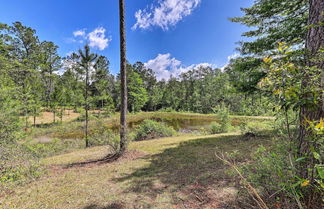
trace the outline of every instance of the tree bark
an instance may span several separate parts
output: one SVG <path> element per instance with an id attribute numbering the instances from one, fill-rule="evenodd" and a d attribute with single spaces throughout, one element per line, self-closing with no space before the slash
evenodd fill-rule
<path id="1" fill-rule="evenodd" d="M 316 66 L 320 70 L 319 73 L 321 73 L 320 79 L 314 82 L 309 77 L 308 70 L 305 71 L 304 75 L 304 79 L 302 82 L 302 89 L 313 88 L 323 89 L 323 77 L 324 61 L 316 58 L 318 56 L 320 48 L 324 46 L 324 31 L 323 26 L 320 26 L 320 23 L 324 21 L 324 0 L 309 0 L 309 15 L 308 24 L 310 28 L 307 33 L 305 46 L 306 48 L 306 62 L 308 67 L 312 67 Z M 310 149 L 310 142 L 306 139 L 311 135 L 311 131 L 308 129 L 309 125 L 307 121 L 318 121 L 322 118 L 324 118 L 324 113 L 323 98 L 322 96 L 318 102 L 314 105 L 305 104 L 301 107 L 300 114 L 299 136 L 298 139 L 298 155 L 299 157 L 307 155 Z M 310 165 L 306 165 L 302 168 L 301 176 L 306 179 L 308 176 L 307 166 L 312 166 Z M 303 99 L 307 99 L 310 95 L 306 92 Z"/>
<path id="2" fill-rule="evenodd" d="M 88 107 L 89 109 L 88 104 L 88 88 L 89 72 L 89 67 L 87 64 L 86 69 L 86 73 L 85 86 L 86 84 L 85 89 L 85 115 L 86 113 L 85 118 L 85 137 L 86 147 L 89 147 L 88 132 Z"/>
<path id="3" fill-rule="evenodd" d="M 54 107 L 53 112 L 53 123 L 57 122 L 56 121 L 56 109 Z"/>
<path id="4" fill-rule="evenodd" d="M 127 65 L 126 60 L 126 42 L 125 21 L 125 4 L 124 0 L 119 0 L 119 8 L 120 40 L 120 65 L 121 87 L 121 99 L 120 120 L 120 144 L 119 155 L 121 155 L 126 151 L 127 143 L 127 124 L 126 120 L 127 110 L 127 80 L 126 69 Z"/>

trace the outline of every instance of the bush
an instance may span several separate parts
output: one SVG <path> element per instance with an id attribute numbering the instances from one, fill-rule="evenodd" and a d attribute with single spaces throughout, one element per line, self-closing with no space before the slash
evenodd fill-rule
<path id="1" fill-rule="evenodd" d="M 214 122 L 210 124 L 209 131 L 211 134 L 223 133 L 227 133 L 232 128 L 231 123 L 229 117 L 229 112 L 227 108 L 223 107 L 222 108 L 216 107 L 217 108 L 213 108 L 216 113 L 217 111 L 217 118 L 220 120 L 219 123 Z"/>
<path id="2" fill-rule="evenodd" d="M 22 126 L 19 115 L 21 112 L 21 105 L 18 99 L 17 100 L 18 90 L 14 84 L 6 74 L 1 74 L 0 79 L 0 149 L 0 190 L 5 189 L 6 186 L 5 183 L 22 182 L 27 180 L 31 178 L 35 178 L 40 175 L 41 171 L 37 158 L 35 158 L 28 153 L 24 146 L 21 145 L 18 141 L 21 137 L 23 133 L 21 132 Z"/>
<path id="3" fill-rule="evenodd" d="M 5 184 L 12 183 L 21 183 L 28 180 L 37 178 L 42 174 L 42 170 L 40 165 L 38 159 L 30 154 L 25 148 L 25 147 L 18 144 L 12 144 L 8 145 L 1 145 L 0 148 L 0 184 L 7 183 Z M 4 186 L 6 185 L 1 185 Z"/>
<path id="4" fill-rule="evenodd" d="M 281 208 L 300 208 L 298 205 L 303 206 L 302 208 L 310 208 L 305 203 L 305 197 L 311 194 L 315 197 L 312 201 L 313 208 L 320 208 L 321 197 L 323 193 L 323 182 L 318 178 L 312 181 L 298 177 L 297 163 L 303 159 L 296 159 L 294 155 L 296 151 L 293 145 L 285 140 L 281 140 L 277 139 L 274 144 L 270 149 L 262 146 L 260 146 L 256 152 L 252 154 L 254 162 L 255 163 L 247 165 L 242 168 L 244 176 L 246 176 L 248 181 L 255 187 L 264 198 L 270 208 Z"/>
<path id="5" fill-rule="evenodd" d="M 239 124 L 239 128 L 242 135 L 247 135 L 251 134 L 255 135 L 259 135 L 265 132 L 266 131 L 272 130 L 273 123 L 272 121 L 269 121 L 265 122 L 243 122 Z"/>
<path id="6" fill-rule="evenodd" d="M 41 143 L 37 143 L 29 141 L 28 141 L 23 144 L 28 152 L 32 154 L 34 157 L 39 158 L 43 158 L 59 154 L 65 153 L 69 151 L 75 150 L 75 149 L 83 147 L 83 141 L 77 140 L 65 140 L 57 139 L 57 138 L 50 141 L 51 142 Z"/>
<path id="7" fill-rule="evenodd" d="M 211 123 L 211 124 L 209 128 L 209 133 L 212 134 L 222 133 L 221 126 L 219 123 L 215 122 Z"/>
<path id="8" fill-rule="evenodd" d="M 144 120 L 140 125 L 135 131 L 134 136 L 134 140 L 138 141 L 141 140 L 151 139 L 155 138 L 173 136 L 176 132 L 172 127 L 165 125 L 167 124 L 157 122 L 152 120 Z"/>
<path id="9" fill-rule="evenodd" d="M 220 128 L 221 132 L 225 133 L 228 132 L 231 127 L 230 119 L 229 118 L 229 112 L 227 108 L 224 108 L 222 112 L 221 110 L 218 114 L 218 118 L 220 118 Z"/>
<path id="10" fill-rule="evenodd" d="M 81 114 L 85 113 L 84 107 L 75 107 L 74 110 L 75 113 L 80 113 Z"/>
<path id="11" fill-rule="evenodd" d="M 114 150 L 112 151 L 117 151 L 119 147 L 119 136 L 106 126 L 102 120 L 97 120 L 95 125 L 95 129 L 91 131 L 89 138 L 90 146 L 95 146 L 108 145 Z"/>
<path id="12" fill-rule="evenodd" d="M 79 114 L 81 115 L 77 117 L 79 118 L 75 119 L 78 121 L 85 121 L 86 117 L 86 115 L 85 111 Z M 92 114 L 89 112 L 88 113 L 88 121 L 96 119 L 96 117 Z"/>

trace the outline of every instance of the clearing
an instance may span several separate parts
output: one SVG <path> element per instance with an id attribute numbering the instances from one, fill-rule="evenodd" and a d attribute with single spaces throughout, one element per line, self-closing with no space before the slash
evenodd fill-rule
<path id="1" fill-rule="evenodd" d="M 105 155 L 108 147 L 103 146 L 80 150 L 65 154 L 47 158 L 42 161 L 48 167 L 48 173 L 36 181 L 31 182 L 30 184 L 17 187 L 10 191 L 0 194 L 0 208 L 23 208 L 62 209 L 68 208 L 95 209 L 122 208 L 229 208 L 234 207 L 239 185 L 239 180 L 228 167 L 219 160 L 214 155 L 217 150 L 230 153 L 234 152 L 237 164 L 249 163 L 252 151 L 261 144 L 268 145 L 272 142 L 269 137 L 255 137 L 245 141 L 238 133 L 228 133 L 215 135 L 201 136 L 185 135 L 130 143 L 128 153 L 116 162 L 108 164 L 99 164 L 82 167 L 63 168 L 69 163 L 98 158 Z"/>

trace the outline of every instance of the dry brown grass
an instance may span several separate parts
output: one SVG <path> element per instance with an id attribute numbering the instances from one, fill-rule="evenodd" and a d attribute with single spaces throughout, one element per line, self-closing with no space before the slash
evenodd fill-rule
<path id="1" fill-rule="evenodd" d="M 45 111 L 40 113 L 40 115 L 36 117 L 36 125 L 43 124 L 48 124 L 53 123 L 54 119 L 54 113 L 52 112 Z M 63 112 L 62 122 L 68 122 L 77 119 L 80 115 L 81 114 L 68 109 Z M 101 111 L 99 110 L 90 110 L 89 112 L 92 113 L 97 114 Z M 32 116 L 28 119 L 31 124 L 35 123 L 34 122 L 34 118 Z M 61 120 L 61 117 L 60 119 L 56 113 L 55 122 L 56 120 L 56 122 Z"/>
<path id="2" fill-rule="evenodd" d="M 40 114 L 41 115 L 36 117 L 36 123 L 37 125 L 42 124 L 48 124 L 53 122 L 54 117 L 54 113 L 52 112 L 43 112 Z M 65 110 L 64 115 L 63 113 L 62 121 L 66 122 L 74 120 L 79 117 L 80 114 L 75 112 L 72 110 Z M 34 119 L 33 117 L 29 117 L 29 121 L 32 125 L 34 121 Z M 55 119 L 56 121 L 60 121 L 60 118 L 56 115 Z"/>

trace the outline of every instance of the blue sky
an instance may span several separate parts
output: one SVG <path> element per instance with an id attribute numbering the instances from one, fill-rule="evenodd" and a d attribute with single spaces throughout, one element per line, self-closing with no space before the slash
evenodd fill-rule
<path id="1" fill-rule="evenodd" d="M 154 70 L 160 79 L 166 78 L 172 74 L 176 75 L 198 65 L 211 65 L 215 67 L 223 67 L 227 62 L 229 56 L 235 56 L 236 42 L 242 40 L 241 33 L 248 30 L 241 25 L 228 21 L 228 17 L 241 16 L 240 7 L 248 7 L 252 5 L 253 0 L 141 0 L 126 0 L 127 48 L 127 58 L 131 63 L 141 61 Z M 119 72 L 119 49 L 118 0 L 6 0 L 0 0 L 0 21 L 9 24 L 15 21 L 20 21 L 24 24 L 35 29 L 41 40 L 54 41 L 59 47 L 59 54 L 63 56 L 83 46 L 85 42 L 89 42 L 94 51 L 107 56 L 111 63 L 111 72 L 115 74 Z"/>

